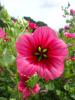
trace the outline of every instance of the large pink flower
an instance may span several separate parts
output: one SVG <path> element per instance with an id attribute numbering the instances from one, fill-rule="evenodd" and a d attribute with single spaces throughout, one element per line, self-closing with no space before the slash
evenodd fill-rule
<path id="1" fill-rule="evenodd" d="M 50 28 L 46 26 L 42 26 L 44 27 L 37 28 L 34 32 L 33 34 L 25 34 L 20 37 L 17 41 L 16 44 L 16 48 L 18 53 L 17 60 L 17 67 L 19 74 L 30 76 L 34 74 L 35 73 L 36 73 L 41 77 L 47 80 L 52 79 L 52 80 L 57 78 L 63 73 L 64 67 L 64 59 L 67 54 L 67 45 L 60 39 L 56 36 L 56 32 Z"/>

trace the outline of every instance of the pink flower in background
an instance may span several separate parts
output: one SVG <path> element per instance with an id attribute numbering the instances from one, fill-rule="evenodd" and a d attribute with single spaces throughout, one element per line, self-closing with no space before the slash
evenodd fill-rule
<path id="1" fill-rule="evenodd" d="M 72 61 L 75 61 L 75 56 L 74 56 L 70 58 Z"/>
<path id="2" fill-rule="evenodd" d="M 40 88 L 39 84 L 36 84 L 33 89 L 32 91 L 34 95 L 35 94 L 39 93 L 40 89 Z"/>
<path id="3" fill-rule="evenodd" d="M 75 61 L 75 56 L 71 57 L 69 57 L 65 60 L 67 61 L 72 60 L 70 61 Z"/>
<path id="4" fill-rule="evenodd" d="M 18 90 L 22 93 L 23 97 L 23 98 L 27 98 L 32 94 L 36 94 L 40 91 L 40 87 L 39 84 L 37 84 L 32 88 L 30 88 L 26 87 L 25 83 L 22 81 L 21 80 L 18 84 Z"/>
<path id="5" fill-rule="evenodd" d="M 6 37 L 6 33 L 4 32 L 2 28 L 0 28 L 0 38 L 4 39 Z"/>
<path id="6" fill-rule="evenodd" d="M 72 33 L 71 36 L 71 38 L 75 38 L 75 33 Z"/>
<path id="7" fill-rule="evenodd" d="M 69 29 L 70 28 L 67 24 L 64 28 L 65 31 Z"/>
<path id="8" fill-rule="evenodd" d="M 65 56 L 66 56 L 68 51 L 67 50 L 67 45 L 60 39 L 56 36 L 56 32 L 50 28 L 46 26 L 42 26 L 44 27 L 40 27 L 35 30 L 33 34 L 25 34 L 20 37 L 16 42 L 16 49 L 18 53 L 17 60 L 17 67 L 19 74 L 25 75 L 29 77 L 30 76 L 31 76 L 36 73 L 41 77 L 45 79 L 46 80 L 52 79 L 50 80 L 52 80 L 57 78 L 61 76 L 64 70 L 64 62 Z"/>
<path id="9" fill-rule="evenodd" d="M 22 94 L 24 99 L 25 98 L 26 98 L 30 96 L 30 92 L 28 88 L 27 88 L 25 84 L 26 84 L 26 82 L 29 78 L 25 76 L 21 75 L 20 76 L 20 80 L 18 84 L 18 89 Z"/>
<path id="10" fill-rule="evenodd" d="M 65 37 L 70 38 L 75 38 L 75 33 L 72 33 L 66 32 L 64 33 Z"/>
<path id="11" fill-rule="evenodd" d="M 65 32 L 64 35 L 65 37 L 70 38 L 71 38 L 71 34 L 69 32 Z"/>
<path id="12" fill-rule="evenodd" d="M 36 94 L 40 91 L 40 87 L 39 84 L 36 84 L 33 88 L 29 87 L 27 87 L 27 83 L 26 83 L 29 79 L 29 77 L 25 76 L 20 74 L 20 80 L 18 84 L 18 89 L 22 94 L 23 98 L 27 98 L 32 94 Z"/>
<path id="13" fill-rule="evenodd" d="M 70 10 L 70 15 L 75 15 L 75 10 L 71 9 Z"/>
<path id="14" fill-rule="evenodd" d="M 26 98 L 30 96 L 30 92 L 28 88 L 26 87 L 24 82 L 22 81 L 21 80 L 18 84 L 18 89 L 22 94 L 24 99 L 25 98 Z"/>
<path id="15" fill-rule="evenodd" d="M 37 24 L 32 22 L 29 22 L 29 27 L 30 29 L 34 29 L 38 28 Z"/>
<path id="16" fill-rule="evenodd" d="M 12 40 L 6 35 L 8 34 L 4 32 L 2 28 L 0 28 L 0 38 L 4 40 L 6 42 L 8 42 Z"/>
<path id="17" fill-rule="evenodd" d="M 6 36 L 4 39 L 4 42 L 8 42 L 11 41 L 11 38 L 10 38 Z"/>

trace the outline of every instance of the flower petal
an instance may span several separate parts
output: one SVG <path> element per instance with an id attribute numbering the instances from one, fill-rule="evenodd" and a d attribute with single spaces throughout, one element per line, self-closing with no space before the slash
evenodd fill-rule
<path id="1" fill-rule="evenodd" d="M 42 46 L 42 48 L 43 48 L 47 47 L 50 42 L 55 38 L 56 38 L 56 32 L 50 28 L 46 26 L 44 26 L 39 28 L 38 28 L 34 31 L 33 36 L 36 42 L 34 42 L 38 45 Z"/>
<path id="2" fill-rule="evenodd" d="M 19 81 L 18 85 L 18 89 L 20 92 L 24 92 L 23 91 L 25 88 L 24 82 L 20 81 Z"/>
<path id="3" fill-rule="evenodd" d="M 25 85 L 23 81 L 20 81 L 18 84 L 18 89 L 22 94 L 24 99 L 25 98 L 26 98 L 30 96 L 30 91 L 29 90 Z"/>
<path id="4" fill-rule="evenodd" d="M 62 59 L 59 59 L 55 57 L 56 58 L 51 59 L 48 63 L 49 64 L 40 64 L 38 67 L 38 68 L 37 72 L 39 76 L 43 78 L 47 81 L 48 80 L 53 80 L 61 76 L 64 70 L 64 61 L 63 63 Z"/>
<path id="5" fill-rule="evenodd" d="M 67 45 L 61 40 L 59 39 L 54 39 L 54 41 L 52 41 L 49 47 L 48 54 L 50 57 L 53 56 L 60 56 L 60 58 L 65 58 L 65 57 L 68 53 Z"/>
<path id="6" fill-rule="evenodd" d="M 29 89 L 25 88 L 23 92 L 23 99 L 25 99 L 29 97 L 31 93 L 30 93 Z"/>
<path id="7" fill-rule="evenodd" d="M 47 68 L 47 66 L 43 66 L 45 65 L 41 66 L 38 66 L 38 68 L 37 72 L 40 77 L 45 79 L 46 80 L 53 79 L 53 76 Z"/>
<path id="8" fill-rule="evenodd" d="M 40 87 L 39 84 L 36 84 L 32 90 L 33 93 L 36 94 L 40 91 Z"/>
<path id="9" fill-rule="evenodd" d="M 31 52 L 35 50 L 32 48 L 36 48 L 34 46 L 33 39 L 32 35 L 28 34 L 23 34 L 16 42 L 16 49 L 18 52 L 20 54 L 24 56 L 29 56 L 33 53 Z"/>
<path id="10" fill-rule="evenodd" d="M 19 74 L 22 75 L 26 75 L 28 77 L 33 76 L 31 75 L 35 74 L 36 70 L 37 70 L 37 66 L 32 64 L 31 65 L 28 61 L 27 62 L 25 58 L 19 55 L 17 57 L 17 69 Z"/>

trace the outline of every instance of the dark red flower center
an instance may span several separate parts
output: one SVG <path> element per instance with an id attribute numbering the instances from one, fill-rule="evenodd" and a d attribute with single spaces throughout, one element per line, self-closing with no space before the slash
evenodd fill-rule
<path id="1" fill-rule="evenodd" d="M 48 55 L 47 57 L 47 49 L 45 49 L 47 48 L 43 49 L 39 46 L 37 49 L 37 51 L 33 54 L 37 57 L 38 61 L 44 60 L 42 59 L 47 59 Z"/>

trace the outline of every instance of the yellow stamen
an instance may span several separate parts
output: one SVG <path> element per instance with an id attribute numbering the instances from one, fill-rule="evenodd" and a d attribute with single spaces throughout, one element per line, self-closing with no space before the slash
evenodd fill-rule
<path id="1" fill-rule="evenodd" d="M 47 52 L 47 49 L 43 49 L 42 53 L 43 51 L 43 53 Z"/>
<path id="2" fill-rule="evenodd" d="M 45 54 L 42 55 L 44 56 L 42 57 L 47 58 L 47 55 Z"/>
<path id="3" fill-rule="evenodd" d="M 41 52 L 42 50 L 42 48 L 40 47 L 38 47 L 38 51 Z"/>
<path id="4" fill-rule="evenodd" d="M 37 51 L 35 54 L 36 56 L 40 55 Z"/>

